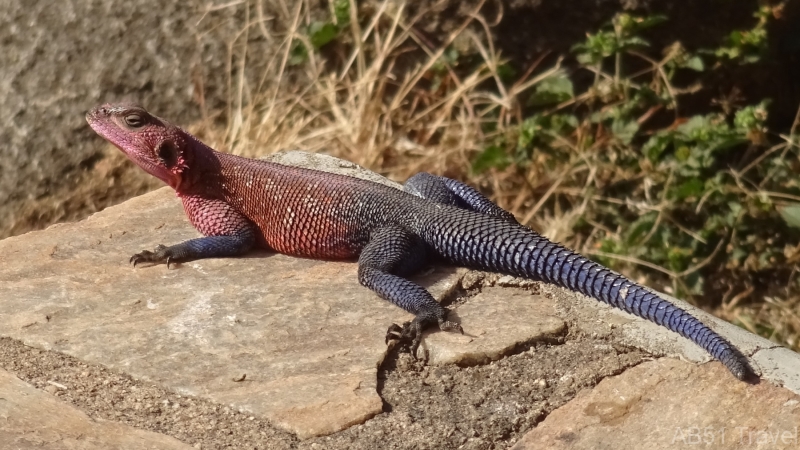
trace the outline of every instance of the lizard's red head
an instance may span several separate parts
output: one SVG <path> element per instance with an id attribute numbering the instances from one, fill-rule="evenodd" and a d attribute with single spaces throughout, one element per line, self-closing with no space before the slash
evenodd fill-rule
<path id="1" fill-rule="evenodd" d="M 189 136 L 181 129 L 149 113 L 141 106 L 130 104 L 107 104 L 93 108 L 87 113 L 86 120 L 94 131 L 124 152 L 127 156 L 144 170 L 160 179 L 174 188 L 180 185 L 182 172 L 186 169 L 187 150 L 191 145 Z"/>

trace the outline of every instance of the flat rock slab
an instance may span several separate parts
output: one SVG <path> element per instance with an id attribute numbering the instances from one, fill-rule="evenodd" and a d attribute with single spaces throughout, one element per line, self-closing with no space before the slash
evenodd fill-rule
<path id="1" fill-rule="evenodd" d="M 514 450 L 539 449 L 595 449 L 599 448 L 674 449 L 712 448 L 717 449 L 792 449 L 800 447 L 800 396 L 767 382 L 752 385 L 733 379 L 721 364 L 715 363 L 700 366 L 662 357 L 628 370 L 621 375 L 604 379 L 593 389 L 583 391 L 566 405 L 552 412 L 546 419 L 514 446 Z"/>
<path id="2" fill-rule="evenodd" d="M 23 382 L 4 370 L 0 369 L 0 449 L 26 450 L 30 449 L 43 450 L 120 450 L 124 449 L 137 450 L 189 450 L 193 448 L 173 438 L 156 433 L 140 430 L 118 423 L 92 419 L 77 409 L 64 403 L 51 395 Z"/>
<path id="3" fill-rule="evenodd" d="M 707 362 L 712 360 L 710 355 L 690 340 L 652 322 L 641 319 L 600 302 L 552 285 L 542 284 L 539 289 L 557 301 L 568 317 L 575 319 L 575 324 L 585 333 L 596 336 L 610 336 L 614 333 L 621 343 L 639 348 L 656 355 L 673 356 L 696 362 Z M 800 354 L 792 351 L 766 339 L 716 317 L 688 303 L 665 294 L 656 292 L 661 297 L 682 308 L 706 324 L 726 339 L 748 357 L 752 366 L 761 379 L 785 387 L 796 394 L 800 394 Z M 615 334 L 614 329 L 622 332 Z"/>
<path id="4" fill-rule="evenodd" d="M 283 151 L 268 155 L 260 159 L 280 164 L 300 167 L 327 172 L 336 173 L 357 178 L 363 179 L 399 189 L 404 187 L 400 184 L 392 181 L 355 163 L 332 156 L 318 153 L 314 153 L 298 150 L 292 150 L 290 151 Z"/>
<path id="5" fill-rule="evenodd" d="M 358 285 L 355 263 L 316 261 L 260 252 L 241 258 L 199 260 L 168 269 L 163 265 L 133 269 L 127 262 L 130 254 L 158 243 L 176 243 L 196 235 L 170 189 L 163 189 L 106 210 L 78 224 L 60 225 L 0 242 L 0 252 L 7 256 L 0 268 L 0 323 L 3 335 L 110 367 L 187 395 L 202 396 L 269 419 L 303 437 L 334 432 L 380 413 L 383 404 L 376 391 L 376 369 L 385 354 L 384 334 L 390 323 L 409 319 L 407 314 Z"/>
<path id="6" fill-rule="evenodd" d="M 302 438 L 332 433 L 363 421 L 382 411 L 382 401 L 377 392 L 377 367 L 386 354 L 384 335 L 389 324 L 411 320 L 411 316 L 358 284 L 356 263 L 309 260 L 256 251 L 246 257 L 200 260 L 167 268 L 163 265 L 133 268 L 127 262 L 131 254 L 159 243 L 171 244 L 196 236 L 172 190 L 165 188 L 103 211 L 79 223 L 56 225 L 47 230 L 0 241 L 0 298 L 0 334 L 39 348 L 61 352 L 91 363 L 97 363 L 185 395 L 202 397 L 266 419 Z M 562 332 L 564 325 L 545 300 L 528 294 L 514 295 L 490 290 L 455 311 L 467 334 L 433 333 L 425 343 L 435 361 L 470 364 L 499 358 L 520 343 Z M 455 287 L 465 270 L 443 267 L 415 279 L 440 299 Z"/>
<path id="7" fill-rule="evenodd" d="M 464 334 L 448 333 L 427 333 L 423 344 L 429 351 L 429 363 L 436 365 L 450 364 L 469 365 L 485 364 L 499 359 L 513 352 L 521 344 L 552 339 L 566 331 L 566 323 L 558 317 L 555 303 L 543 296 L 516 289 L 485 288 L 466 304 L 460 306 L 451 317 L 459 320 L 464 328 Z"/>

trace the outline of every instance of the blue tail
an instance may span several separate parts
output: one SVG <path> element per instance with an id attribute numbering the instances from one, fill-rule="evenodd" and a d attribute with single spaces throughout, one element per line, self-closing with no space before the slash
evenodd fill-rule
<path id="1" fill-rule="evenodd" d="M 552 242 L 528 228 L 493 217 L 462 210 L 460 214 L 449 209 L 447 219 L 427 229 L 424 238 L 442 256 L 454 263 L 478 269 L 489 270 L 552 283 L 576 291 L 663 326 L 693 341 L 726 366 L 734 376 L 743 380 L 753 373 L 745 357 L 735 347 L 692 315 L 646 288 L 563 246 Z"/>

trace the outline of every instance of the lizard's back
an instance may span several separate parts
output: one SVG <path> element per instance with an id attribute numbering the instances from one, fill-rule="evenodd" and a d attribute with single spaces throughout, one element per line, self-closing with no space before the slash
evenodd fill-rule
<path id="1" fill-rule="evenodd" d="M 418 208 L 417 201 L 424 201 L 397 189 L 373 182 L 343 175 L 263 161 L 247 159 L 219 153 L 221 178 L 219 182 L 223 199 L 253 222 L 259 230 L 259 243 L 282 253 L 308 257 L 335 259 L 356 257 L 369 240 L 369 233 L 376 227 L 386 223 L 406 222 L 408 217 Z"/>

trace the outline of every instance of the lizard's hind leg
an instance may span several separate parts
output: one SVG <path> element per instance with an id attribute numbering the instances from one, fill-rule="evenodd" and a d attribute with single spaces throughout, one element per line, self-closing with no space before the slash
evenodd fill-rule
<path id="1" fill-rule="evenodd" d="M 424 172 L 420 172 L 408 179 L 403 187 L 405 191 L 422 198 L 436 202 L 474 211 L 479 213 L 498 217 L 516 224 L 517 222 L 513 215 L 500 207 L 472 187 L 456 180 Z"/>
<path id="2" fill-rule="evenodd" d="M 460 325 L 446 320 L 447 312 L 423 287 L 403 277 L 420 269 L 424 262 L 427 251 L 426 245 L 420 238 L 404 228 L 397 226 L 387 226 L 376 230 L 371 233 L 369 241 L 361 253 L 359 260 L 358 276 L 361 284 L 371 289 L 381 297 L 415 315 L 414 319 L 401 327 L 393 323 L 387 332 L 386 340 L 411 341 L 410 351 L 415 358 L 421 341 L 422 331 L 430 325 L 437 324 L 441 330 L 450 330 L 462 332 Z"/>

